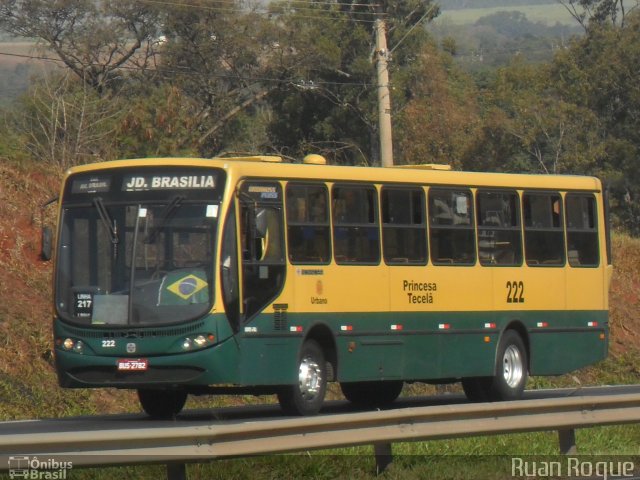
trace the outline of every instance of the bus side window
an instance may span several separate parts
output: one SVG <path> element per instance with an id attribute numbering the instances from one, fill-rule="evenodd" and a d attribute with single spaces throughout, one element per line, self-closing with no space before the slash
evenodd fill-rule
<path id="1" fill-rule="evenodd" d="M 290 261 L 295 264 L 305 263 L 310 264 L 325 264 L 329 262 L 331 257 L 331 241 L 328 204 L 328 192 L 325 185 L 288 183 L 286 191 L 286 196 L 288 244 L 288 253 Z"/>
<path id="2" fill-rule="evenodd" d="M 479 261 L 483 265 L 519 266 L 522 262 L 522 252 L 520 211 L 517 192 L 493 191 L 479 190 L 476 195 L 476 206 L 478 226 L 478 241 Z"/>
<path id="3" fill-rule="evenodd" d="M 472 194 L 470 190 L 430 188 L 428 195 L 429 199 L 430 247 L 431 260 L 433 264 L 448 265 L 452 264 L 461 265 L 473 265 L 475 261 L 475 228 L 473 218 Z"/>
<path id="4" fill-rule="evenodd" d="M 333 239 L 335 259 L 337 264 L 378 264 L 380 260 L 379 226 L 377 204 L 377 192 L 373 186 L 347 185 L 333 185 L 332 196 L 334 235 Z"/>
<path id="5" fill-rule="evenodd" d="M 427 248 L 424 193 L 423 189 L 407 188 L 391 188 L 383 187 L 381 199 L 383 230 L 383 254 L 387 264 L 416 264 L 425 265 L 427 261 Z"/>
<path id="6" fill-rule="evenodd" d="M 545 193 L 524 192 L 523 197 L 524 229 L 525 245 L 525 255 L 528 266 L 563 266 L 565 263 L 564 230 L 562 218 L 562 204 L 560 194 L 555 192 Z"/>
<path id="7" fill-rule="evenodd" d="M 587 194 L 574 194 L 568 193 L 565 198 L 565 206 L 567 230 L 567 247 L 569 264 L 573 267 L 594 267 L 599 265 L 599 248 L 597 224 L 597 214 L 595 198 L 591 195 Z"/>
<path id="8" fill-rule="evenodd" d="M 256 212 L 256 222 L 259 226 L 256 230 L 256 236 L 259 241 L 259 245 L 257 259 L 263 262 L 283 262 L 283 242 L 281 228 L 281 213 L 280 209 L 268 208 L 259 208 Z"/>

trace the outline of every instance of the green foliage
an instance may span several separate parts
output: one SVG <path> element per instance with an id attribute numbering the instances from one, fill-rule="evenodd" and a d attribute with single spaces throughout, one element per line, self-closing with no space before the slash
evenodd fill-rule
<path id="1" fill-rule="evenodd" d="M 444 53 L 436 49 L 421 26 L 439 13 L 435 2 L 388 0 L 375 7 L 355 2 L 273 2 L 264 7 L 232 2 L 223 8 L 202 0 L 179 3 L 67 0 L 59 2 L 0 0 L 0 23 L 13 34 L 35 37 L 60 56 L 70 75 L 48 77 L 32 84 L 30 91 L 12 111 L 9 138 L 19 139 L 30 156 L 63 169 L 70 165 L 109 158 L 178 155 L 210 156 L 227 153 L 275 153 L 298 158 L 309 152 L 323 153 L 332 163 L 378 165 L 378 128 L 373 25 L 384 14 L 388 35 L 396 156 L 401 163 L 442 162 L 473 170 L 593 174 L 604 177 L 613 188 L 612 204 L 617 224 L 636 234 L 640 233 L 640 175 L 637 161 L 640 145 L 640 93 L 635 70 L 640 61 L 640 15 L 630 11 L 621 0 L 568 0 L 561 3 L 576 16 L 580 7 L 586 34 L 558 51 L 552 63 L 531 65 L 518 56 L 500 69 L 476 76 L 476 85 L 453 61 L 465 56 L 465 41 L 448 37 L 443 41 Z M 522 46 L 538 45 L 551 51 L 551 42 L 538 25 L 521 14 L 510 12 L 485 17 L 475 24 L 484 53 L 492 49 L 509 56 Z M 3 140 L 0 152 L 14 157 L 16 141 Z"/>
<path id="2" fill-rule="evenodd" d="M 291 65 L 289 84 L 282 83 L 270 97 L 274 111 L 274 121 L 271 130 L 275 144 L 288 146 L 287 153 L 298 156 L 311 151 L 322 153 L 333 163 L 362 164 L 378 164 L 376 82 L 371 57 L 374 47 L 372 29 L 376 11 L 357 3 L 315 4 L 299 12 L 286 3 L 276 4 L 280 12 L 289 12 L 282 18 L 290 51 L 294 52 L 298 62 Z M 408 99 L 405 95 L 404 77 L 415 68 L 415 61 L 427 37 L 424 30 L 414 27 L 418 22 L 428 20 L 437 14 L 437 8 L 430 2 L 383 2 L 380 10 L 387 13 L 388 45 L 393 54 L 390 67 L 394 93 L 392 109 L 401 110 Z M 326 45 L 335 45 L 330 50 Z M 313 14 L 314 21 L 308 19 Z"/>
<path id="3" fill-rule="evenodd" d="M 192 156 L 197 153 L 190 148 L 194 141 L 194 120 L 190 103 L 181 90 L 174 86 L 166 85 L 156 86 L 151 86 L 135 96 L 129 104 L 125 114 L 121 118 L 117 126 L 118 148 L 118 158 L 137 158 L 167 156 Z"/>
<path id="4" fill-rule="evenodd" d="M 162 48 L 162 73 L 166 83 L 179 90 L 191 117 L 191 138 L 183 144 L 202 155 L 211 156 L 221 151 L 228 150 L 243 133 L 230 130 L 230 126 L 242 112 L 258 112 L 265 97 L 274 86 L 270 78 L 273 65 L 280 62 L 282 53 L 277 46 L 276 26 L 265 17 L 254 11 L 244 12 L 240 3 L 233 2 L 222 8 L 210 8 L 210 2 L 194 2 L 183 6 L 171 5 L 166 7 L 164 27 L 167 41 Z"/>
<path id="5" fill-rule="evenodd" d="M 21 138 L 22 146 L 34 160 L 44 162 L 62 171 L 73 165 L 109 158 L 113 145 L 112 134 L 115 121 L 119 114 L 119 109 L 112 99 L 101 96 L 78 79 L 68 74 L 51 73 L 42 77 L 31 85 L 29 92 L 20 99 L 12 109 L 9 124 L 11 132 Z"/>
<path id="6" fill-rule="evenodd" d="M 598 28 L 607 24 L 616 25 L 616 24 L 623 25 L 627 11 L 633 10 L 633 7 L 629 7 L 630 0 L 619 0 L 558 0 L 584 28 L 587 29 L 594 27 Z"/>
<path id="7" fill-rule="evenodd" d="M 521 171 L 541 173 L 566 173 L 583 174 L 588 172 L 595 173 L 597 163 L 603 154 L 603 146 L 600 136 L 598 119 L 590 110 L 576 105 L 563 99 L 548 83 L 549 72 L 546 66 L 535 66 L 516 61 L 507 68 L 500 69 L 487 94 L 490 95 L 492 112 L 487 117 L 486 135 L 479 137 L 478 145 L 479 153 L 495 151 L 510 153 L 505 157 L 497 157 L 489 165 L 492 169 L 517 172 Z M 503 144 L 491 146 L 491 142 Z M 490 161 L 485 155 L 485 161 Z"/>
<path id="8" fill-rule="evenodd" d="M 397 118 L 396 141 L 402 157 L 396 159 L 396 163 L 442 163 L 461 167 L 461 159 L 465 158 L 480 126 L 480 110 L 477 100 L 477 91 L 471 78 L 459 70 L 453 63 L 451 57 L 439 52 L 433 45 L 424 49 L 413 69 L 405 72 L 406 78 L 402 79 L 405 86 L 405 93 L 410 99 Z"/>
<path id="9" fill-rule="evenodd" d="M 457 153 L 463 168 L 498 171 L 589 174 L 605 179 L 612 192 L 611 202 L 614 224 L 636 235 L 640 234 L 640 174 L 638 162 L 640 143 L 640 93 L 635 70 L 640 61 L 640 14 L 620 9 L 622 2 L 613 2 L 619 6 L 616 15 L 606 6 L 608 2 L 580 2 L 586 10 L 589 23 L 585 36 L 574 38 L 567 47 L 558 51 L 552 62 L 538 65 L 528 64 L 518 55 L 509 64 L 479 79 L 481 125 L 472 131 L 468 147 Z M 490 20 L 495 31 L 500 27 L 495 18 Z M 453 119 L 458 111 L 456 107 L 447 114 Z M 608 11 L 608 21 L 598 16 Z M 421 137 L 419 144 L 428 141 Z M 445 82 L 454 83 L 450 77 Z"/>
<path id="10" fill-rule="evenodd" d="M 628 15 L 623 26 L 591 26 L 584 38 L 576 40 L 569 50 L 558 55 L 551 68 L 549 80 L 563 99 L 591 112 L 598 119 L 604 150 L 596 168 L 589 171 L 607 179 L 612 189 L 614 211 L 621 225 L 636 236 L 640 233 L 640 172 L 638 161 L 640 150 L 640 87 L 638 83 L 636 67 L 640 62 L 640 14 Z"/>

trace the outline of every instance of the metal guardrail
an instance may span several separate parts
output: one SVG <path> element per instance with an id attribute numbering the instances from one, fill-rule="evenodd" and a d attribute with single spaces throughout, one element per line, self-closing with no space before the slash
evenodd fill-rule
<path id="1" fill-rule="evenodd" d="M 84 466 L 163 463 L 174 465 L 168 469 L 170 477 L 184 478 L 184 462 L 204 462 L 222 458 L 334 448 L 370 444 L 374 444 L 378 467 L 382 470 L 391 459 L 391 444 L 395 442 L 421 441 L 466 436 L 477 436 L 534 431 L 558 431 L 561 453 L 575 453 L 575 428 L 640 422 L 640 393 L 598 396 L 586 396 L 489 403 L 446 405 L 406 408 L 392 410 L 328 415 L 313 417 L 201 422 L 196 425 L 185 425 L 181 422 L 138 422 L 132 427 L 129 422 L 121 428 L 80 428 L 55 430 L 56 421 L 48 421 L 50 432 L 31 428 L 29 432 L 20 433 L 19 422 L 14 422 L 12 435 L 4 435 L 0 430 L 0 471 L 8 470 L 8 458 L 16 456 L 67 459 L 75 466 Z"/>

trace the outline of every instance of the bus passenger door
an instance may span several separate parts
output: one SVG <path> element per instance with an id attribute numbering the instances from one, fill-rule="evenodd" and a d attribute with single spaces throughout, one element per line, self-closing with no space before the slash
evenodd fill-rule
<path id="1" fill-rule="evenodd" d="M 239 288 L 240 282 L 239 277 L 236 208 L 235 203 L 232 202 L 225 222 L 222 240 L 221 269 L 221 287 L 223 300 L 226 314 L 233 331 L 237 333 L 241 325 L 240 295 Z"/>
<path id="2" fill-rule="evenodd" d="M 282 191 L 279 183 L 265 181 L 245 181 L 240 187 L 240 228 L 242 256 L 242 307 L 244 320 L 247 321 L 268 306 L 280 293 L 284 285 L 286 269 L 284 251 L 285 253 L 284 241 Z"/>

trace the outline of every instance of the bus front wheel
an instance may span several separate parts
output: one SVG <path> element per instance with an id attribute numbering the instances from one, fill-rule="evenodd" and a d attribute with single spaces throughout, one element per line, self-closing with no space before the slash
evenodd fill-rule
<path id="1" fill-rule="evenodd" d="M 140 403 L 145 413 L 153 418 L 160 419 L 168 419 L 172 418 L 180 412 L 184 406 L 187 398 L 187 393 L 181 390 L 166 390 L 138 389 L 138 396 Z"/>
<path id="2" fill-rule="evenodd" d="M 327 370 L 324 352 L 318 343 L 314 340 L 307 340 L 302 346 L 299 356 L 298 365 L 298 378 L 295 384 L 282 387 L 278 393 L 278 399 L 282 409 L 286 414 L 304 416 L 317 414 L 321 409 L 327 389 Z"/>

